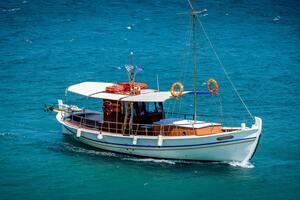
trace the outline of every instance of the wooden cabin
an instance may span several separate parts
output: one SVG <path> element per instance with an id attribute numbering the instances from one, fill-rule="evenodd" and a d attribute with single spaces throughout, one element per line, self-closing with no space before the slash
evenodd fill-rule
<path id="1" fill-rule="evenodd" d="M 98 98 L 103 100 L 101 109 L 103 114 L 103 118 L 94 115 L 101 115 L 101 113 L 96 114 L 95 111 L 74 112 L 69 118 L 77 124 L 80 120 L 80 125 L 102 130 L 107 132 L 120 134 L 149 135 L 183 136 L 198 135 L 208 135 L 222 132 L 222 128 L 221 124 L 190 120 L 168 118 L 170 119 L 165 119 L 163 103 L 164 102 L 169 99 L 174 98 L 169 91 L 158 91 L 144 87 L 143 89 L 139 88 L 138 92 L 134 92 L 134 94 L 122 91 L 118 84 L 95 82 L 85 82 L 68 87 L 67 91 L 94 98 Z M 110 92 L 113 87 L 118 92 Z M 111 89 L 108 93 L 107 88 Z"/>

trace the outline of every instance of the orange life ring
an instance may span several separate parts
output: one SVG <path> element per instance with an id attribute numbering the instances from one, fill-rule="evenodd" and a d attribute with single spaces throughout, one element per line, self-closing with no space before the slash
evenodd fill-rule
<path id="1" fill-rule="evenodd" d="M 173 83 L 170 89 L 171 94 L 173 95 L 171 96 L 177 97 L 181 96 L 184 90 L 184 87 L 182 83 L 180 82 L 177 82 Z M 176 92 L 175 91 L 175 87 L 176 87 L 179 86 L 180 88 L 180 90 Z"/>
<path id="2" fill-rule="evenodd" d="M 104 112 L 106 115 L 110 115 L 113 111 L 112 102 L 110 101 L 106 101 L 104 102 L 102 107 Z"/>
<path id="3" fill-rule="evenodd" d="M 217 81 L 213 79 L 209 79 L 207 85 L 208 83 L 208 90 L 214 94 L 217 94 L 219 87 Z M 214 86 L 214 88 L 213 88 L 211 84 L 215 85 Z"/>
<path id="4" fill-rule="evenodd" d="M 106 87 L 106 92 L 111 93 L 117 94 L 121 94 L 124 93 L 125 89 L 124 86 L 120 85 L 112 85 L 114 86 L 110 86 Z"/>
<path id="5" fill-rule="evenodd" d="M 130 92 L 134 90 L 134 86 L 137 87 L 141 88 L 140 89 L 140 90 L 147 89 L 148 85 L 145 83 L 133 82 L 135 83 L 127 82 L 120 82 L 119 85 L 124 87 L 124 91 L 126 92 Z"/>

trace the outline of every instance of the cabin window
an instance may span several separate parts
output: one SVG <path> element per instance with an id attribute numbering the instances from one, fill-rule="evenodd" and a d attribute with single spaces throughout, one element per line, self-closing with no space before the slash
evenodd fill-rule
<path id="1" fill-rule="evenodd" d="M 163 103 L 162 102 L 158 102 L 159 103 L 156 103 L 158 113 L 159 112 L 163 112 Z"/>
<path id="2" fill-rule="evenodd" d="M 163 112 L 163 103 L 161 102 L 148 103 L 142 102 L 137 102 L 133 103 L 133 115 L 136 116 L 146 115 L 148 113 L 152 113 Z M 123 109 L 125 110 L 126 108 L 124 107 Z"/>
<path id="3" fill-rule="evenodd" d="M 159 112 L 163 112 L 163 106 L 162 102 L 155 102 L 153 103 L 148 103 L 147 106 L 147 112 L 150 113 Z"/>
<path id="4" fill-rule="evenodd" d="M 148 106 L 147 109 L 148 113 L 158 112 L 157 111 L 157 109 L 155 103 L 148 103 L 147 106 Z"/>
<path id="5" fill-rule="evenodd" d="M 146 113 L 146 104 L 143 102 L 138 102 L 139 114 L 141 115 L 145 115 Z"/>
<path id="6" fill-rule="evenodd" d="M 136 102 L 138 103 L 133 103 L 134 112 L 134 116 L 145 115 L 147 112 L 146 108 L 146 104 L 143 102 Z"/>

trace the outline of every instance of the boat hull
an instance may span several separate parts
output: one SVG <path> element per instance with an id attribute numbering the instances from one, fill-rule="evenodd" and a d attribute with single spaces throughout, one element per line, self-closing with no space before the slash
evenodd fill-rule
<path id="1" fill-rule="evenodd" d="M 261 132 L 261 118 L 256 118 L 256 122 L 252 128 L 237 131 L 230 133 L 223 133 L 206 136 L 126 136 L 123 135 L 84 129 L 72 125 L 64 122 L 58 114 L 57 119 L 62 125 L 64 133 L 71 136 L 78 141 L 97 148 L 115 152 L 140 156 L 158 158 L 188 160 L 213 161 L 237 161 L 246 162 L 251 159 L 256 149 Z"/>

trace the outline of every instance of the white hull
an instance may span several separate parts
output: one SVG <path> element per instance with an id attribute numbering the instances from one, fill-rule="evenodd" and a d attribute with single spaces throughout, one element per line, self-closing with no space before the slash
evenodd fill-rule
<path id="1" fill-rule="evenodd" d="M 237 161 L 246 162 L 251 159 L 257 146 L 261 132 L 262 123 L 260 118 L 255 117 L 255 123 L 252 127 L 228 133 L 223 133 L 206 136 L 126 136 L 119 134 L 115 134 L 85 129 L 81 129 L 73 125 L 68 124 L 61 120 L 61 113 L 59 112 L 56 118 L 62 125 L 64 133 L 72 136 L 77 140 L 88 145 L 105 150 L 133 155 L 157 158 L 190 160 L 215 161 Z M 224 138 L 224 136 L 234 136 L 230 137 Z"/>

